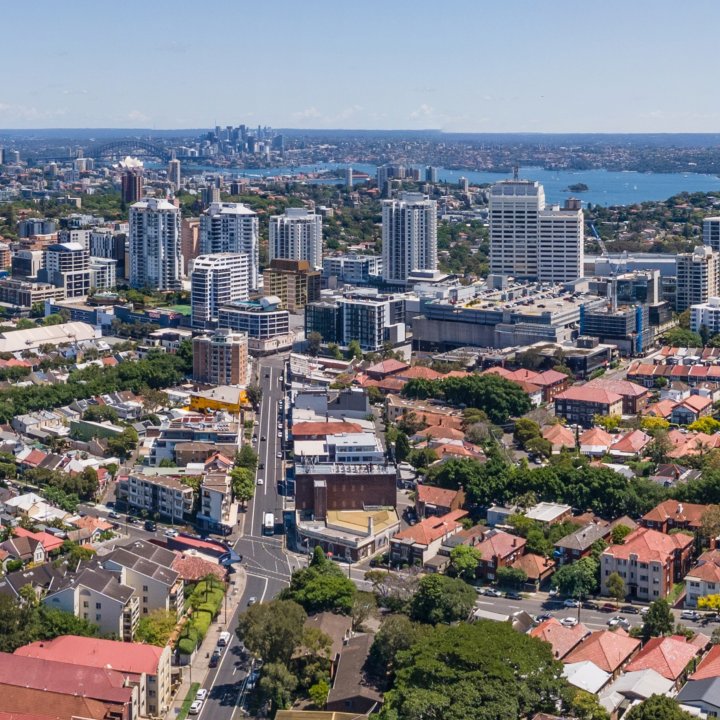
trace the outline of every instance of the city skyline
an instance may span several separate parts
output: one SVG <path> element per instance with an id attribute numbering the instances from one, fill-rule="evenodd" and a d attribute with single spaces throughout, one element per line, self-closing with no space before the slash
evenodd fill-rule
<path id="1" fill-rule="evenodd" d="M 427 1 L 386 4 L 371 0 L 360 10 L 323 0 L 302 6 L 280 0 L 267 5 L 218 2 L 203 20 L 189 3 L 158 2 L 150 6 L 131 0 L 120 8 L 80 1 L 64 8 L 60 18 L 55 5 L 43 0 L 31 5 L 12 5 L 3 9 L 5 27 L 16 29 L 6 34 L 0 56 L 10 68 L 0 94 L 0 127 L 6 129 L 103 127 L 173 129 L 244 123 L 303 129 L 436 129 L 454 132 L 711 132 L 720 127 L 720 100 L 708 91 L 705 72 L 714 63 L 714 19 L 720 19 L 720 6 L 709 1 L 697 2 L 684 14 L 668 1 L 624 3 L 615 0 L 578 6 L 562 0 L 549 6 L 476 3 L 457 0 L 439 8 Z"/>

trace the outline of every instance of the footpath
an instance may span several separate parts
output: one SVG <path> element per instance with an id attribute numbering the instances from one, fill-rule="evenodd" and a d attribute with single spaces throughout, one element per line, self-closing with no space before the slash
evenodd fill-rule
<path id="1" fill-rule="evenodd" d="M 199 683 L 201 687 L 205 687 L 205 681 L 210 670 L 209 666 L 210 658 L 217 645 L 217 641 L 221 631 L 227 630 L 238 607 L 245 589 L 246 575 L 244 568 L 236 564 L 234 568 L 234 573 L 229 576 L 231 584 L 228 589 L 226 601 L 220 611 L 216 621 L 211 624 L 205 637 L 196 652 L 192 663 L 182 667 L 182 680 L 168 711 L 165 716 L 165 720 L 175 720 L 193 683 Z"/>

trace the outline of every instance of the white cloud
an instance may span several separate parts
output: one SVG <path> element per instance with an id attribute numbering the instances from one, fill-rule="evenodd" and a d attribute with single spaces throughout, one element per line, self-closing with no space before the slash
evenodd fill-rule
<path id="1" fill-rule="evenodd" d="M 292 113 L 292 117 L 298 120 L 316 119 L 321 117 L 320 112 L 313 106 L 300 111 Z"/>
<path id="2" fill-rule="evenodd" d="M 52 110 L 42 111 L 35 107 L 15 104 L 0 103 L 0 117 L 5 121 L 12 121 L 19 120 L 25 122 L 40 121 L 62 116 L 66 114 L 67 110 L 63 108 Z"/>
<path id="3" fill-rule="evenodd" d="M 137 110 L 133 110 L 127 114 L 127 119 L 134 122 L 142 122 L 142 123 L 150 121 L 150 117 L 140 111 Z"/>
<path id="4" fill-rule="evenodd" d="M 420 107 L 410 113 L 410 118 L 411 120 L 430 117 L 434 115 L 435 111 L 433 107 L 423 102 Z"/>

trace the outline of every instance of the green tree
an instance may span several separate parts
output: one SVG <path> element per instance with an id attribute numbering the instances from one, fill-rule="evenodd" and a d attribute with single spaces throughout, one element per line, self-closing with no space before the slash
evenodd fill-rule
<path id="1" fill-rule="evenodd" d="M 278 662 L 272 662 L 264 665 L 261 678 L 258 683 L 258 688 L 262 698 L 271 702 L 274 710 L 287 708 L 291 705 L 293 694 L 298 684 L 298 680 L 290 671 L 285 664 Z"/>
<path id="2" fill-rule="evenodd" d="M 135 450 L 138 440 L 138 433 L 131 427 L 127 427 L 118 435 L 108 439 L 108 451 L 114 455 L 118 456 L 122 459 L 127 459 L 131 453 Z"/>
<path id="3" fill-rule="evenodd" d="M 325 680 L 322 680 L 309 688 L 308 695 L 313 705 L 320 710 L 324 709 L 329 693 L 330 687 Z"/>
<path id="4" fill-rule="evenodd" d="M 623 544 L 625 539 L 633 530 L 627 526 L 622 524 L 619 524 L 612 528 L 611 534 L 612 544 Z"/>
<path id="5" fill-rule="evenodd" d="M 267 663 L 277 663 L 288 665 L 295 650 L 301 643 L 307 615 L 301 606 L 290 600 L 274 600 L 268 603 L 259 603 L 251 606 L 239 616 L 237 631 L 238 637 L 252 654 L 263 659 Z"/>
<path id="6" fill-rule="evenodd" d="M 258 462 L 258 455 L 251 445 L 245 443 L 236 454 L 234 461 L 235 467 L 248 468 L 254 472 L 256 470 Z"/>
<path id="7" fill-rule="evenodd" d="M 422 634 L 428 631 L 429 626 L 411 621 L 406 614 L 391 614 L 385 618 L 373 641 L 368 658 L 368 668 L 370 672 L 379 678 L 385 678 L 388 674 L 393 672 L 397 657 L 400 652 L 408 649 L 419 640 Z"/>
<path id="8" fill-rule="evenodd" d="M 141 642 L 162 647 L 166 645 L 177 623 L 177 618 L 174 612 L 170 612 L 162 609 L 157 609 L 147 615 L 141 617 L 139 621 L 135 638 L 135 642 Z"/>
<path id="9" fill-rule="evenodd" d="M 246 388 L 245 392 L 249 403 L 255 408 L 259 407 L 262 397 L 262 389 L 259 385 L 255 384 L 249 384 Z"/>
<path id="10" fill-rule="evenodd" d="M 231 481 L 234 495 L 236 500 L 244 504 L 253 498 L 255 490 L 255 482 L 253 472 L 249 469 L 245 467 L 235 467 L 230 473 Z"/>
<path id="11" fill-rule="evenodd" d="M 700 534 L 705 538 L 710 539 L 717 538 L 720 533 L 720 505 L 714 504 L 708 506 L 701 516 L 701 521 Z"/>
<path id="12" fill-rule="evenodd" d="M 354 630 L 360 631 L 366 621 L 375 614 L 377 607 L 377 602 L 375 596 L 372 592 L 361 591 L 357 591 L 354 598 L 352 606 L 351 615 Z"/>
<path id="13" fill-rule="evenodd" d="M 481 556 L 481 552 L 477 548 L 467 545 L 460 544 L 453 548 L 450 553 L 450 566 L 457 576 L 467 581 L 471 581 L 476 577 L 476 573 Z"/>
<path id="14" fill-rule="evenodd" d="M 676 327 L 665 332 L 662 339 L 667 345 L 675 347 L 703 347 L 702 340 L 699 334 L 680 327 Z"/>
<path id="15" fill-rule="evenodd" d="M 348 354 L 351 359 L 361 360 L 363 356 L 361 347 L 359 341 L 353 338 L 348 345 Z"/>
<path id="16" fill-rule="evenodd" d="M 628 720 L 692 720 L 695 716 L 682 710 L 675 700 L 663 695 L 653 695 L 643 702 L 631 708 L 625 717 Z"/>
<path id="17" fill-rule="evenodd" d="M 497 582 L 502 586 L 519 587 L 526 582 L 528 577 L 526 572 L 520 568 L 508 567 L 500 567 L 497 569 L 496 576 Z"/>
<path id="18" fill-rule="evenodd" d="M 559 568 L 552 578 L 553 585 L 558 588 L 561 594 L 568 597 L 579 599 L 594 593 L 597 587 L 599 567 L 597 562 L 590 557 L 586 557 Z"/>
<path id="19" fill-rule="evenodd" d="M 627 589 L 624 580 L 616 571 L 607 576 L 606 585 L 608 592 L 618 603 L 624 600 L 627 593 Z"/>
<path id="20" fill-rule="evenodd" d="M 710 416 L 704 416 L 689 425 L 688 430 L 710 434 L 715 434 L 720 428 L 720 421 Z"/>
<path id="21" fill-rule="evenodd" d="M 562 676 L 562 665 L 554 659 L 550 645 L 513 630 L 509 623 L 482 621 L 473 624 L 440 625 L 423 634 L 407 651 L 399 653 L 394 688 L 385 695 L 385 705 L 381 714 L 382 719 L 413 720 L 420 718 L 450 720 L 515 720 L 544 712 L 556 715 L 569 691 L 567 683 Z"/>
<path id="22" fill-rule="evenodd" d="M 463 581 L 458 579 L 436 574 L 432 574 L 422 578 L 417 591 L 411 602 L 411 618 L 417 621 L 433 624 L 442 623 L 449 623 L 460 620 L 466 620 L 474 606 L 476 595 L 473 589 Z"/>
<path id="23" fill-rule="evenodd" d="M 395 443 L 395 458 L 398 463 L 407 459 L 411 452 L 412 448 L 408 437 L 404 432 L 399 431 Z"/>
<path id="24" fill-rule="evenodd" d="M 573 716 L 579 720 L 610 720 L 609 714 L 600 704 L 598 696 L 589 692 L 582 690 L 577 690 L 574 694 L 571 701 L 570 706 Z"/>
<path id="25" fill-rule="evenodd" d="M 641 632 L 643 640 L 646 641 L 652 637 L 669 635 L 672 634 L 674 626 L 674 618 L 669 603 L 663 597 L 651 603 L 645 616 Z"/>
<path id="26" fill-rule="evenodd" d="M 513 434 L 514 440 L 523 449 L 528 441 L 541 436 L 541 432 L 539 424 L 530 419 L 524 418 L 519 418 L 515 423 Z"/>

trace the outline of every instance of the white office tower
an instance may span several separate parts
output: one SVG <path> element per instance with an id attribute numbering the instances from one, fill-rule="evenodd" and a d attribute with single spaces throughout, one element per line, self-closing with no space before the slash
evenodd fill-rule
<path id="1" fill-rule="evenodd" d="M 345 170 L 345 184 L 346 188 L 351 189 L 353 188 L 354 177 L 353 176 L 353 168 L 348 166 Z"/>
<path id="2" fill-rule="evenodd" d="M 197 328 L 210 328 L 217 324 L 219 309 L 223 305 L 239 301 L 246 301 L 249 297 L 249 284 L 250 264 L 248 255 L 243 253 L 218 253 L 198 256 L 194 261 L 191 276 L 191 297 L 192 327 Z"/>
<path id="3" fill-rule="evenodd" d="M 387 283 L 406 284 L 410 276 L 417 271 L 429 271 L 433 272 L 437 270 L 437 203 L 421 193 L 402 192 L 396 199 L 387 200 L 382 203 L 382 257 L 383 277 Z"/>
<path id="4" fill-rule="evenodd" d="M 322 217 L 303 208 L 288 208 L 283 215 L 270 217 L 269 230 L 269 259 L 307 260 L 312 269 L 322 269 Z"/>
<path id="5" fill-rule="evenodd" d="M 490 189 L 489 211 L 490 225 L 490 265 L 491 273 L 509 275 L 521 278 L 538 278 L 538 236 L 539 214 L 545 207 L 544 188 L 537 182 L 522 180 L 510 180 L 496 183 Z"/>
<path id="6" fill-rule="evenodd" d="M 181 243 L 180 230 L 181 218 L 179 208 L 164 199 L 147 198 L 132 205 L 130 209 L 129 228 L 130 283 L 133 288 L 147 288 L 160 291 L 182 289 L 181 279 L 182 261 L 180 249 Z"/>
<path id="7" fill-rule="evenodd" d="M 179 190 L 181 183 L 181 164 L 179 160 L 175 159 L 169 161 L 167 174 L 168 176 L 168 180 L 173 186 L 175 190 Z"/>
<path id="8" fill-rule="evenodd" d="M 676 310 L 680 313 L 694 305 L 705 303 L 712 297 L 717 297 L 720 293 L 720 255 L 706 245 L 696 247 L 692 253 L 677 254 Z"/>
<path id="9" fill-rule="evenodd" d="M 574 198 L 569 198 L 563 208 L 556 206 L 539 212 L 538 262 L 537 279 L 542 282 L 570 282 L 582 277 L 584 273 L 584 214 L 581 208 L 581 202 Z"/>
<path id="10" fill-rule="evenodd" d="M 84 297 L 89 294 L 91 283 L 91 275 L 89 267 L 89 252 L 79 243 L 58 243 L 47 246 L 45 271 L 48 281 L 58 287 L 64 288 L 66 298 Z"/>
<path id="11" fill-rule="evenodd" d="M 259 282 L 259 226 L 257 214 L 242 203 L 212 202 L 201 216 L 199 245 L 201 254 L 234 253 L 243 253 L 247 255 L 250 263 L 250 290 L 257 290 Z"/>
<path id="12" fill-rule="evenodd" d="M 719 252 L 720 250 L 720 217 L 708 217 L 703 220 L 703 244 L 711 247 L 712 251 Z"/>

